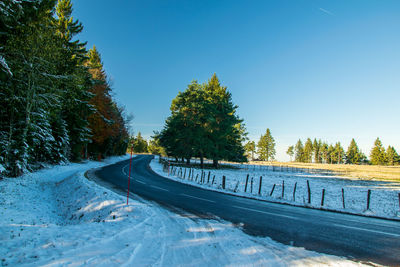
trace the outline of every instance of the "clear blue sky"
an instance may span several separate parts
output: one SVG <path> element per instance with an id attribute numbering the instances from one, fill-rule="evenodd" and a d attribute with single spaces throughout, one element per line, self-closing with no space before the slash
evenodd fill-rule
<path id="1" fill-rule="evenodd" d="M 346 150 L 353 136 L 364 153 L 368 155 L 375 139 L 379 136 L 385 147 L 392 145 L 400 153 L 400 0 L 379 0 L 327 1 L 320 0 L 228 1 L 181 1 L 75 0 L 73 16 L 82 22 L 85 28 L 79 39 L 88 41 L 89 48 L 95 43 L 102 56 L 107 73 L 113 82 L 113 88 L 117 101 L 134 114 L 133 129 L 136 134 L 139 130 L 146 137 L 152 136 L 153 130 L 160 130 L 169 113 L 170 101 L 194 79 L 204 83 L 215 72 L 232 93 L 235 104 L 239 105 L 238 113 L 245 121 L 250 138 L 257 141 L 260 135 L 269 127 L 277 143 L 277 160 L 287 160 L 286 149 L 300 138 L 315 137 L 331 143 L 340 141 Z"/>

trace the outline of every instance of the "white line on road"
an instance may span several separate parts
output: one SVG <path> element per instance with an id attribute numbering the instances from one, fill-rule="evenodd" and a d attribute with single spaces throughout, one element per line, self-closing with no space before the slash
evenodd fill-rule
<path id="1" fill-rule="evenodd" d="M 299 218 L 294 217 L 286 215 L 279 214 L 267 212 L 254 209 L 242 207 L 233 205 L 233 207 L 234 207 L 245 210 L 257 212 L 270 215 L 275 216 L 287 218 L 295 220 L 299 220 Z"/>
<path id="2" fill-rule="evenodd" d="M 385 232 L 374 230 L 362 228 L 350 226 L 335 224 L 332 225 L 335 226 L 345 228 L 356 230 L 359 230 L 369 232 L 380 234 L 382 234 L 396 237 L 400 237 L 400 235 L 398 234 L 391 233 Z"/>
<path id="3" fill-rule="evenodd" d="M 151 185 L 150 185 L 151 187 L 161 190 L 166 191 L 170 191 L 168 190 L 157 186 Z"/>
<path id="4" fill-rule="evenodd" d="M 187 197 L 196 199 L 205 201 L 213 203 L 215 203 L 215 201 L 210 200 L 197 197 L 185 194 L 181 194 L 179 195 L 186 196 Z"/>

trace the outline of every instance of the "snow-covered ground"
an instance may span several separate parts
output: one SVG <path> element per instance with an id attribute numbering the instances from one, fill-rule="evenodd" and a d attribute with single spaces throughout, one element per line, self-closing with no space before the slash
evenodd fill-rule
<path id="1" fill-rule="evenodd" d="M 54 167 L 16 178 L 7 178 L 0 181 L 0 266 L 184 266 L 351 266 L 361 265 L 339 257 L 321 254 L 303 249 L 280 244 L 268 238 L 259 238 L 246 235 L 236 226 L 224 221 L 206 220 L 181 212 L 175 213 L 135 196 L 128 207 L 124 196 L 99 185 L 84 177 L 84 172 L 89 169 L 113 163 L 127 157 L 115 157 L 102 162 L 91 162 Z"/>
<path id="2" fill-rule="evenodd" d="M 236 165 L 239 169 L 220 169 L 204 170 L 203 180 L 201 183 L 202 170 L 197 168 L 172 168 L 172 173 L 163 170 L 163 167 L 157 156 L 151 163 L 151 167 L 154 171 L 163 176 L 181 182 L 186 183 L 216 191 L 225 191 L 233 194 L 282 203 L 288 203 L 294 205 L 326 209 L 370 216 L 374 216 L 395 219 L 400 219 L 400 183 L 359 180 L 324 174 L 312 174 L 299 172 L 299 173 L 280 171 L 274 171 L 264 168 L 247 168 L 246 165 Z M 307 181 L 309 181 L 311 196 L 311 200 L 308 204 L 308 190 Z M 370 190 L 370 205 L 367 211 L 367 204 L 368 190 Z M 222 189 L 222 177 L 225 176 L 225 190 Z M 322 193 L 323 189 L 325 190 L 324 197 L 324 201 L 322 206 Z M 248 174 L 249 176 L 248 183 L 246 192 L 246 180 Z M 260 177 L 262 177 L 261 190 L 259 195 L 260 183 Z M 344 208 L 343 205 L 343 194 L 344 196 Z"/>

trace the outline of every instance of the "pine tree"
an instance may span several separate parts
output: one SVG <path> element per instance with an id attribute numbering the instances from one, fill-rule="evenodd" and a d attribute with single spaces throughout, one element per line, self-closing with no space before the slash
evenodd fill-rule
<path id="1" fill-rule="evenodd" d="M 314 163 L 321 163 L 321 152 L 320 154 L 321 146 L 321 140 L 317 141 L 316 137 L 313 142 L 313 151 L 314 159 Z"/>
<path id="2" fill-rule="evenodd" d="M 102 149 L 108 154 L 125 153 L 127 141 L 127 123 L 123 108 L 118 107 L 112 100 L 107 103 L 102 103 L 107 111 L 102 115 L 97 107 L 87 104 L 93 95 L 88 91 L 93 89 L 94 78 L 83 64 L 86 59 L 85 43 L 81 43 L 73 37 L 82 30 L 82 25 L 71 17 L 72 6 L 70 1 L 60 0 L 57 6 L 54 0 L 33 1 L 29 0 L 6 0 L 1 3 L 0 14 L 1 33 L 0 38 L 0 106 L 0 165 L 6 168 L 7 175 L 14 176 L 20 175 L 26 170 L 32 170 L 42 162 L 55 163 L 72 159 L 78 159 L 89 141 L 88 116 L 91 111 L 96 112 L 106 124 L 106 140 L 104 146 L 92 144 L 93 150 Z M 94 85 L 106 86 L 105 90 L 110 90 L 104 79 L 98 79 Z"/>
<path id="3" fill-rule="evenodd" d="M 294 150 L 295 156 L 295 161 L 298 162 L 304 162 L 304 148 L 301 140 L 299 139 L 295 146 Z"/>
<path id="4" fill-rule="evenodd" d="M 256 146 L 254 141 L 248 141 L 244 146 L 246 153 L 247 158 L 251 158 L 251 160 L 254 160 L 254 155 L 256 151 Z"/>
<path id="5" fill-rule="evenodd" d="M 322 142 L 320 148 L 321 159 L 321 163 L 329 163 L 328 158 L 328 144 L 326 142 Z"/>
<path id="6" fill-rule="evenodd" d="M 286 153 L 290 156 L 290 160 L 291 162 L 294 154 L 294 146 L 289 146 Z"/>
<path id="7" fill-rule="evenodd" d="M 275 159 L 276 152 L 275 147 L 275 141 L 271 134 L 270 130 L 271 129 L 267 128 L 266 133 L 260 137 L 258 144 L 257 143 L 259 159 L 265 161 L 271 161 Z"/>
<path id="8" fill-rule="evenodd" d="M 215 73 L 204 87 L 205 95 L 205 107 L 207 122 L 204 126 L 206 133 L 210 138 L 206 144 L 207 151 L 205 151 L 205 156 L 213 160 L 214 167 L 218 167 L 218 161 L 224 159 L 232 161 L 241 162 L 246 161 L 245 152 L 244 148 L 242 144 L 246 139 L 247 134 L 243 122 L 236 113 L 238 106 L 233 103 L 231 94 L 227 89 L 227 87 L 221 85 L 218 78 Z"/>
<path id="9" fill-rule="evenodd" d="M 137 138 L 132 138 L 132 140 L 133 141 L 129 142 L 133 144 L 133 151 L 137 153 L 147 153 L 148 151 L 148 145 L 147 141 L 143 138 L 140 132 L 139 131 L 136 137 Z"/>
<path id="10" fill-rule="evenodd" d="M 331 144 L 329 144 L 327 151 L 327 163 L 331 164 L 335 163 L 336 157 L 335 153 L 335 149 L 333 145 Z"/>
<path id="11" fill-rule="evenodd" d="M 185 158 L 189 163 L 191 157 L 196 156 L 200 157 L 202 167 L 204 158 L 212 159 L 215 167 L 218 167 L 218 161 L 222 159 L 233 161 L 246 161 L 245 152 L 242 143 L 245 139 L 246 134 L 242 121 L 236 114 L 237 107 L 233 104 L 231 95 L 223 85 L 222 87 L 215 73 L 207 83 L 200 85 L 197 81 L 193 81 L 184 92 L 180 92 L 172 102 L 171 107 L 171 115 L 167 119 L 163 130 L 156 136 L 162 146 L 164 147 L 167 154 L 179 158 Z"/>
<path id="12" fill-rule="evenodd" d="M 88 121 L 88 117 L 92 111 L 89 101 L 91 97 L 89 90 L 92 88 L 92 78 L 84 65 L 86 58 L 86 43 L 82 43 L 78 40 L 74 40 L 75 36 L 83 30 L 83 25 L 72 17 L 72 4 L 70 0 L 59 0 L 56 7 L 56 18 L 53 22 L 57 35 L 61 42 L 62 49 L 59 58 L 59 63 L 57 67 L 59 75 L 64 75 L 65 79 L 59 81 L 58 85 L 62 95 L 60 108 L 54 117 L 58 125 L 66 125 L 66 129 L 70 140 L 71 156 L 72 160 L 78 160 L 86 154 L 87 145 L 90 141 L 90 131 Z M 62 131 L 60 135 L 66 135 Z"/>
<path id="13" fill-rule="evenodd" d="M 343 163 L 343 160 L 345 156 L 344 150 L 341 145 L 340 142 L 337 142 L 335 145 L 333 153 L 332 158 L 333 163 L 339 164 Z"/>
<path id="14" fill-rule="evenodd" d="M 376 165 L 385 165 L 387 161 L 386 157 L 386 153 L 384 148 L 379 138 L 378 137 L 375 141 L 374 146 L 371 151 L 370 157 L 371 161 L 371 164 Z"/>
<path id="15" fill-rule="evenodd" d="M 398 153 L 396 151 L 393 146 L 388 146 L 387 151 L 386 149 L 386 154 L 387 164 L 392 166 L 400 164 L 400 157 Z"/>
<path id="16" fill-rule="evenodd" d="M 308 138 L 304 146 L 304 162 L 309 163 L 313 162 L 312 161 L 313 149 L 313 144 L 310 138 Z"/>
<path id="17" fill-rule="evenodd" d="M 360 164 L 363 159 L 363 156 L 356 143 L 354 139 L 355 138 L 353 138 L 348 148 L 346 155 L 346 163 L 349 164 Z"/>
<path id="18" fill-rule="evenodd" d="M 156 138 L 157 134 L 156 132 L 155 135 L 156 136 L 151 137 L 153 138 L 149 140 L 148 147 L 148 152 L 155 155 L 159 155 L 166 156 L 165 150 L 163 148 L 160 144 L 159 140 Z"/>

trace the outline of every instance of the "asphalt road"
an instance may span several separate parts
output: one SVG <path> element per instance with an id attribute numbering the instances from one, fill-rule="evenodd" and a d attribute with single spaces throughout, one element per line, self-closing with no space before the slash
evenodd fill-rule
<path id="1" fill-rule="evenodd" d="M 185 210 L 203 217 L 218 217 L 241 226 L 246 233 L 259 236 L 267 236 L 279 242 L 305 248 L 311 250 L 340 256 L 344 256 L 357 261 L 365 261 L 394 266 L 400 266 L 400 222 L 338 213 L 254 200 L 206 190 L 177 182 L 162 177 L 153 172 L 148 165 L 153 156 L 136 156 L 133 161 L 133 165 L 130 191 L 143 197 L 167 206 Z M 125 160 L 109 166 L 104 167 L 94 173 L 97 177 L 126 190 L 128 182 L 129 160 Z"/>

